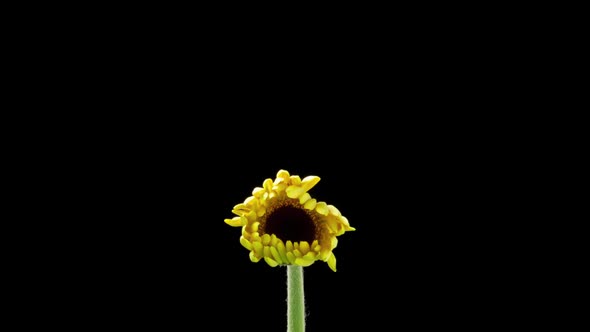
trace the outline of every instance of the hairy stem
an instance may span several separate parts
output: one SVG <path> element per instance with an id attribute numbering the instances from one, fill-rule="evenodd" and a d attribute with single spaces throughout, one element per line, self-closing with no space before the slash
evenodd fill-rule
<path id="1" fill-rule="evenodd" d="M 303 279 L 303 267 L 296 265 L 287 265 L 287 332 L 305 332 L 305 305 Z"/>

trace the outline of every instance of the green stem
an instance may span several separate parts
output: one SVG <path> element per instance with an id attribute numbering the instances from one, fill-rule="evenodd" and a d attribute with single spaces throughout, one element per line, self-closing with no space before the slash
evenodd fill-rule
<path id="1" fill-rule="evenodd" d="M 305 305 L 303 279 L 303 267 L 296 265 L 287 265 L 287 272 L 287 332 L 305 332 Z"/>

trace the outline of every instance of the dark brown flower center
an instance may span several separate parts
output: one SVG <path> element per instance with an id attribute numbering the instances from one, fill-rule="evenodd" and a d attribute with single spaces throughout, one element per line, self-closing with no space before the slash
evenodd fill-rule
<path id="1" fill-rule="evenodd" d="M 273 210 L 267 218 L 264 232 L 270 234 L 275 234 L 280 239 L 284 241 L 290 240 L 294 242 L 299 241 L 306 241 L 311 244 L 315 238 L 316 227 L 310 215 L 305 210 L 289 205 L 284 205 Z"/>

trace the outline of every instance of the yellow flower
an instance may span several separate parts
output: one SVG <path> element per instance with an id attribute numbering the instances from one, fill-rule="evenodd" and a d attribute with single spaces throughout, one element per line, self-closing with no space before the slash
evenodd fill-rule
<path id="1" fill-rule="evenodd" d="M 308 176 L 303 179 L 296 175 L 291 175 L 285 170 L 279 170 L 275 180 L 267 179 L 263 182 L 263 186 L 254 188 L 252 195 L 234 207 L 232 212 L 237 216 L 231 219 L 225 219 L 226 224 L 236 227 L 242 227 L 241 244 L 250 251 L 249 255 L 252 262 L 257 262 L 263 259 L 272 267 L 280 265 L 293 265 L 308 266 L 319 260 L 326 262 L 332 270 L 336 272 L 336 260 L 333 250 L 337 245 L 337 237 L 348 231 L 355 230 L 337 208 L 312 198 L 308 192 L 313 187 L 321 180 L 316 176 Z"/>

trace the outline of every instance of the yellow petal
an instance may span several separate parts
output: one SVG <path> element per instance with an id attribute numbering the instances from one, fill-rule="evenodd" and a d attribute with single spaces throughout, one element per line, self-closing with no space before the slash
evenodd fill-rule
<path id="1" fill-rule="evenodd" d="M 308 191 L 316 185 L 320 180 L 321 179 L 317 176 L 307 176 L 301 181 L 302 185 L 302 187 L 306 190 L 304 191 Z"/>
<path id="2" fill-rule="evenodd" d="M 243 216 L 249 213 L 251 209 L 244 204 L 242 203 L 235 205 L 233 209 L 232 208 L 232 213 L 233 213 L 239 216 Z"/>
<path id="3" fill-rule="evenodd" d="M 309 252 L 310 248 L 309 243 L 306 241 L 302 241 L 300 242 L 299 243 L 299 249 L 303 255 L 307 254 Z"/>
<path id="4" fill-rule="evenodd" d="M 320 252 L 321 246 L 319 244 L 318 240 L 314 240 L 312 244 L 310 246 L 311 250 L 312 250 L 317 253 Z"/>
<path id="5" fill-rule="evenodd" d="M 276 246 L 276 245 L 279 240 L 276 236 L 277 235 L 273 234 L 271 235 L 270 246 Z"/>
<path id="6" fill-rule="evenodd" d="M 246 249 L 251 250 L 252 250 L 252 245 L 245 237 L 241 236 L 240 238 L 240 242 Z"/>
<path id="7" fill-rule="evenodd" d="M 328 208 L 325 202 L 318 202 L 316 205 L 315 209 L 318 213 L 322 215 L 327 216 L 329 212 Z"/>
<path id="8" fill-rule="evenodd" d="M 253 252 L 255 252 L 257 256 L 261 257 L 263 254 L 263 246 L 261 242 L 251 242 Z"/>
<path id="9" fill-rule="evenodd" d="M 236 227 L 238 227 L 243 226 L 240 217 L 235 217 L 231 219 L 225 219 L 224 222 L 231 226 Z"/>
<path id="10" fill-rule="evenodd" d="M 333 254 L 328 258 L 327 262 L 329 267 L 335 272 L 336 272 L 336 258 L 334 254 Z"/>
<path id="11" fill-rule="evenodd" d="M 286 254 L 287 253 L 286 250 L 285 246 L 282 241 L 279 240 L 277 243 L 276 247 L 279 254 L 283 263 L 289 263 L 289 261 Z"/>
<path id="12" fill-rule="evenodd" d="M 295 264 L 295 262 L 296 258 L 292 252 L 287 252 L 286 254 L 289 264 Z"/>
<path id="13" fill-rule="evenodd" d="M 302 258 L 308 260 L 315 261 L 316 259 L 316 253 L 314 252 L 309 252 L 302 257 Z"/>
<path id="14" fill-rule="evenodd" d="M 260 236 L 258 232 L 254 232 L 251 234 L 250 241 L 251 242 L 261 242 L 261 240 Z"/>
<path id="15" fill-rule="evenodd" d="M 274 190 L 272 191 L 279 192 L 284 192 L 286 190 L 287 186 L 286 184 L 282 183 L 281 184 L 275 185 L 274 185 L 272 189 Z"/>
<path id="16" fill-rule="evenodd" d="M 264 234 L 262 237 L 262 244 L 267 245 L 271 244 L 270 243 L 271 237 L 269 234 Z"/>
<path id="17" fill-rule="evenodd" d="M 292 252 L 293 250 L 293 245 L 292 241 L 288 240 L 287 239 L 286 246 L 286 251 L 288 252 Z"/>
<path id="18" fill-rule="evenodd" d="M 266 211 L 266 208 L 264 207 L 259 207 L 256 211 L 258 217 L 260 217 L 264 215 Z"/>
<path id="19" fill-rule="evenodd" d="M 252 192 L 252 195 L 255 197 L 259 198 L 264 193 L 264 189 L 260 187 L 255 187 Z"/>
<path id="20" fill-rule="evenodd" d="M 313 199 L 313 198 L 309 200 L 304 204 L 304 208 L 309 210 L 313 210 L 316 206 L 316 199 Z"/>
<path id="21" fill-rule="evenodd" d="M 341 219 L 342 223 L 347 231 L 353 231 L 357 230 L 355 228 L 350 226 L 348 219 L 346 217 L 342 216 Z"/>
<path id="22" fill-rule="evenodd" d="M 302 187 L 293 185 L 292 185 L 286 188 L 286 190 L 287 196 L 290 198 L 298 198 L 305 193 L 305 191 Z"/>
<path id="23" fill-rule="evenodd" d="M 259 228 L 260 222 L 255 222 L 251 224 L 251 228 L 252 232 L 257 232 Z"/>
<path id="24" fill-rule="evenodd" d="M 279 177 L 278 177 L 274 180 L 273 185 L 275 186 L 285 181 L 285 178 Z"/>
<path id="25" fill-rule="evenodd" d="M 349 222 L 347 218 L 343 216 L 342 215 L 340 219 L 342 223 L 346 226 L 350 227 Z"/>
<path id="26" fill-rule="evenodd" d="M 274 260 L 279 263 L 282 263 L 282 261 L 281 257 L 278 252 L 276 248 L 271 246 L 270 249 L 271 254 Z"/>
<path id="27" fill-rule="evenodd" d="M 314 263 L 314 260 L 309 260 L 302 258 L 296 258 L 295 260 L 295 264 L 300 266 L 305 267 L 309 266 Z"/>
<path id="28" fill-rule="evenodd" d="M 331 242 L 331 249 L 332 249 L 336 248 L 338 243 L 338 239 L 336 237 L 332 237 Z"/>
<path id="29" fill-rule="evenodd" d="M 233 208 L 233 210 L 240 210 L 244 209 L 249 210 L 244 203 L 238 203 L 240 204 L 236 204 Z"/>
<path id="30" fill-rule="evenodd" d="M 258 203 L 257 199 L 253 196 L 250 196 L 245 199 L 243 204 L 247 206 L 257 205 Z"/>
<path id="31" fill-rule="evenodd" d="M 250 211 L 246 216 L 247 219 L 253 222 L 256 221 L 257 217 L 257 215 L 255 211 Z"/>
<path id="32" fill-rule="evenodd" d="M 290 175 L 290 180 L 291 184 L 299 186 L 300 184 L 301 186 L 301 180 L 299 176 L 297 175 L 292 175 L 291 177 Z"/>
<path id="33" fill-rule="evenodd" d="M 268 178 L 263 182 L 263 185 L 264 189 L 268 192 L 270 192 L 272 189 L 273 182 L 272 179 Z"/>
<path id="34" fill-rule="evenodd" d="M 259 261 L 260 259 L 260 257 L 257 257 L 255 253 L 252 250 L 249 254 L 249 257 L 251 261 L 255 263 Z"/>
<path id="35" fill-rule="evenodd" d="M 304 204 L 305 203 L 310 199 L 311 199 L 311 198 L 310 194 L 306 192 L 307 193 L 305 193 L 299 197 L 299 200 L 300 204 Z"/>
<path id="36" fill-rule="evenodd" d="M 268 194 L 269 193 L 265 192 L 258 198 L 259 204 L 261 206 L 267 207 L 268 198 Z"/>
<path id="37" fill-rule="evenodd" d="M 249 211 L 241 210 L 232 210 L 232 213 L 239 216 L 243 216 L 247 215 L 248 212 L 249 214 Z"/>
<path id="38" fill-rule="evenodd" d="M 263 251 L 264 257 L 272 257 L 271 253 L 270 248 L 269 246 L 264 246 Z"/>
<path id="39" fill-rule="evenodd" d="M 339 224 L 337 220 L 333 217 L 327 217 L 329 218 L 325 218 L 327 226 L 331 231 L 333 233 L 338 233 L 339 227 L 338 229 Z"/>
<path id="40" fill-rule="evenodd" d="M 322 261 L 327 261 L 327 260 L 332 253 L 331 250 L 329 250 L 326 248 L 322 250 L 321 249 L 319 259 L 324 260 Z"/>
<path id="41" fill-rule="evenodd" d="M 279 264 L 271 258 L 266 256 L 265 255 L 264 259 L 268 265 L 272 267 L 275 267 Z"/>
<path id="42" fill-rule="evenodd" d="M 290 175 L 288 171 L 284 170 L 280 169 L 282 170 L 279 170 L 277 174 L 277 178 L 282 178 L 286 180 L 287 179 L 291 176 Z"/>
<path id="43" fill-rule="evenodd" d="M 303 256 L 299 250 L 298 249 L 294 249 L 293 251 L 293 255 L 297 258 L 301 258 Z"/>
<path id="44" fill-rule="evenodd" d="M 330 213 L 331 214 L 337 217 L 340 217 L 341 215 L 340 211 L 334 206 L 333 205 L 329 205 L 327 206 Z"/>

